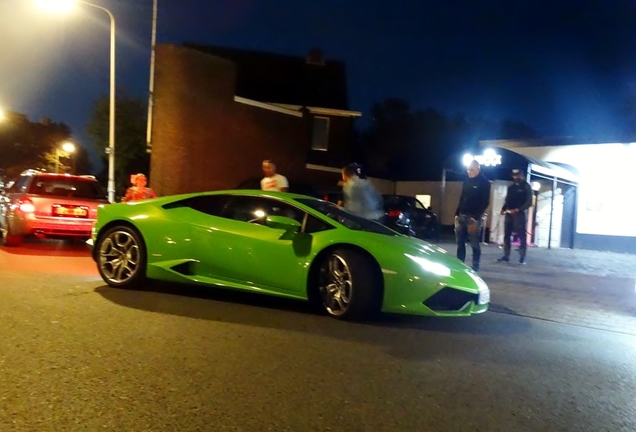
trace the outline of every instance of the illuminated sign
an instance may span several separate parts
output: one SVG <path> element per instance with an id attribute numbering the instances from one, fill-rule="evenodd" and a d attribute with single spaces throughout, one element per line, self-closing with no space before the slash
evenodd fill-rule
<path id="1" fill-rule="evenodd" d="M 491 149 L 486 149 L 482 155 L 474 155 L 466 153 L 463 157 L 463 163 L 466 167 L 470 164 L 472 160 L 476 160 L 481 166 L 496 166 L 501 165 L 501 156 Z"/>

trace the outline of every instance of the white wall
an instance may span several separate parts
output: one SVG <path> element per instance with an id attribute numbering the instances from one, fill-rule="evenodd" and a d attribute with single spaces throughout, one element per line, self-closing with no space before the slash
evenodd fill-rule
<path id="1" fill-rule="evenodd" d="M 454 221 L 454 215 L 458 205 L 461 194 L 463 181 L 456 181 L 446 182 L 446 186 L 444 196 L 444 201 L 442 204 L 442 182 L 438 181 L 424 181 L 418 182 L 414 181 L 396 182 L 396 194 L 401 195 L 413 196 L 420 195 L 431 195 L 431 205 L 435 213 L 441 217 L 440 222 L 443 225 L 453 225 Z M 487 226 L 491 226 L 492 214 L 492 204 L 487 208 L 488 219 Z M 491 187 L 491 204 L 493 201 L 494 187 Z M 497 209 L 501 208 L 500 204 Z"/>
<path id="2" fill-rule="evenodd" d="M 380 179 L 381 178 L 368 177 L 368 179 L 381 194 L 395 194 L 396 183 L 390 180 Z"/>
<path id="3" fill-rule="evenodd" d="M 410 181 L 406 182 L 397 182 L 396 188 L 397 194 L 410 196 L 423 195 L 431 195 L 431 205 L 436 215 L 441 216 L 440 223 L 443 225 L 452 225 L 462 188 L 462 182 L 446 182 L 446 186 L 444 196 L 444 201 L 442 204 L 442 182 L 436 181 Z"/>

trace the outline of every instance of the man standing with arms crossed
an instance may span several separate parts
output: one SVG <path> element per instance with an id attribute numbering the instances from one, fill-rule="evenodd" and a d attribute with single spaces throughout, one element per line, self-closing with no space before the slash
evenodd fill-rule
<path id="1" fill-rule="evenodd" d="M 520 243 L 519 250 L 520 258 L 518 263 L 522 265 L 525 264 L 526 251 L 527 247 L 526 222 L 526 211 L 532 204 L 532 198 L 533 194 L 530 186 L 523 178 L 520 169 L 513 169 L 512 174 L 513 182 L 508 188 L 504 204 L 499 215 L 505 215 L 504 244 L 504 255 L 496 261 L 499 262 L 509 262 L 511 249 L 511 237 L 513 231 L 517 233 Z"/>
<path id="2" fill-rule="evenodd" d="M 457 243 L 457 258 L 463 262 L 466 257 L 466 242 L 470 241 L 473 253 L 472 258 L 472 267 L 474 271 L 479 271 L 481 253 L 480 242 L 480 226 L 482 222 L 482 217 L 486 210 L 489 204 L 491 187 L 489 180 L 481 173 L 480 164 L 474 159 L 467 167 L 468 179 L 465 180 L 457 209 L 455 213 L 454 225 Z"/>

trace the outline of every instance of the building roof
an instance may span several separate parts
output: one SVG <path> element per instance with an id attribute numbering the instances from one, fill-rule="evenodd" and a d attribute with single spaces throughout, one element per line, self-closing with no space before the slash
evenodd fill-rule
<path id="1" fill-rule="evenodd" d="M 563 145 L 571 145 L 576 144 L 574 137 L 568 136 L 562 136 L 558 137 L 544 137 L 538 138 L 516 139 L 483 140 L 479 141 L 480 146 L 485 147 L 493 146 L 496 147 L 511 149 L 522 147 L 531 147 Z"/>
<path id="2" fill-rule="evenodd" d="M 320 50 L 312 50 L 307 57 L 296 56 L 226 47 L 205 45 L 187 42 L 182 46 L 225 59 L 234 63 L 237 69 L 236 95 L 243 98 L 270 103 L 319 107 L 340 110 L 348 110 L 348 94 L 345 63 L 341 61 L 325 60 Z"/>

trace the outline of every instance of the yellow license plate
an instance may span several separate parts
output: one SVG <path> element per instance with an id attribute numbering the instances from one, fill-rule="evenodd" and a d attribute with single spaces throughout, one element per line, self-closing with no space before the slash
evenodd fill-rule
<path id="1" fill-rule="evenodd" d="M 58 207 L 56 210 L 56 214 L 63 216 L 87 216 L 87 209 L 79 207 L 71 208 L 62 207 Z"/>

